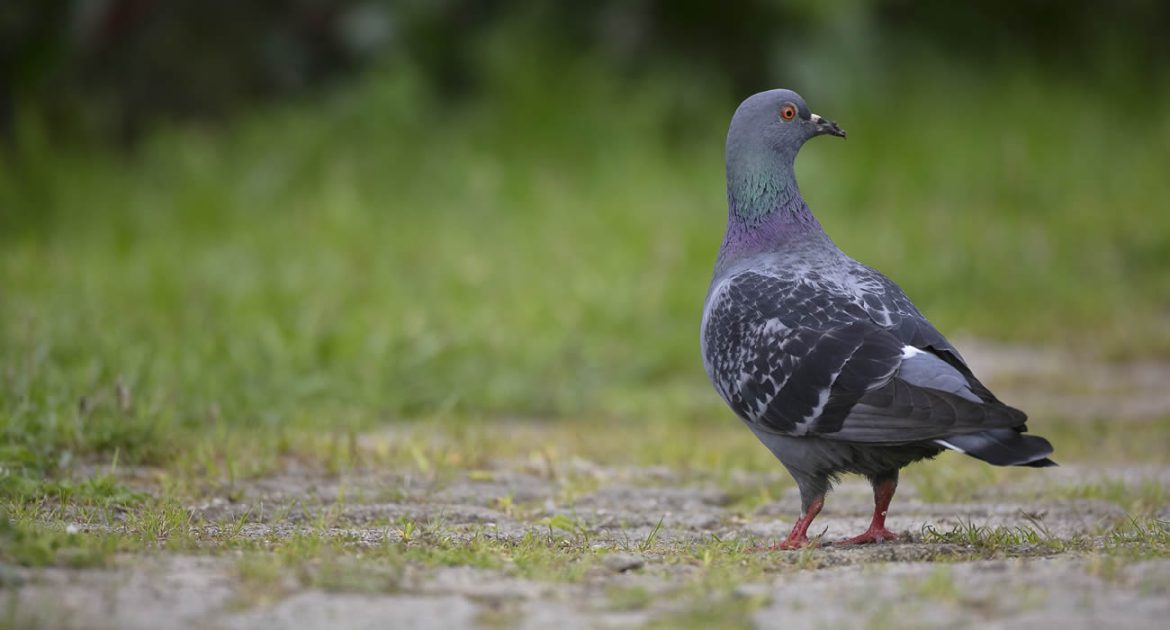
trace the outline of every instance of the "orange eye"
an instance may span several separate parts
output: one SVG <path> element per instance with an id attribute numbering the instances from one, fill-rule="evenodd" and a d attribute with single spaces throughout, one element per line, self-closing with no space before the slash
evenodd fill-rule
<path id="1" fill-rule="evenodd" d="M 796 117 L 797 109 L 795 105 L 791 103 L 785 103 L 780 110 L 780 115 L 781 119 L 787 122 L 792 120 Z"/>

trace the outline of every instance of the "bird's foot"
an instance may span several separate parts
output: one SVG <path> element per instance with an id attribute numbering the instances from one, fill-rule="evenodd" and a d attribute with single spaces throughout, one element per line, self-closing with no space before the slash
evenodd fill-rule
<path id="1" fill-rule="evenodd" d="M 796 539 L 787 539 L 773 544 L 769 549 L 770 551 L 785 550 L 797 550 L 807 548 L 816 548 L 820 544 L 805 537 Z"/>
<path id="2" fill-rule="evenodd" d="M 840 545 L 849 545 L 870 544 L 886 542 L 896 540 L 898 536 L 884 527 L 871 527 L 865 532 L 857 536 L 840 541 L 833 544 Z"/>

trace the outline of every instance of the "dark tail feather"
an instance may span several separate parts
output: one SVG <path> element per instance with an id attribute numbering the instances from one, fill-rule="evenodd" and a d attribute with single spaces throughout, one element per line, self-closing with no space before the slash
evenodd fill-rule
<path id="1" fill-rule="evenodd" d="M 963 453 L 994 465 L 1040 467 L 1056 466 L 1057 464 L 1048 457 L 1054 450 L 1051 444 L 1043 437 L 1019 433 L 1015 430 L 1005 428 L 952 436 L 934 441 L 939 445 L 952 450 Z"/>

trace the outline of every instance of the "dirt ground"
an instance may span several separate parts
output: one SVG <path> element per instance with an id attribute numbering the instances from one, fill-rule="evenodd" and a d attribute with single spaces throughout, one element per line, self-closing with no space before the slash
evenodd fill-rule
<path id="1" fill-rule="evenodd" d="M 1162 462 L 1074 463 L 1011 477 L 1011 483 L 982 488 L 956 502 L 929 500 L 909 481 L 900 487 L 887 524 L 902 537 L 894 543 L 857 548 L 828 545 L 813 551 L 764 554 L 764 572 L 746 580 L 733 580 L 724 596 L 708 598 L 695 588 L 721 589 L 711 580 L 696 582 L 703 561 L 679 561 L 678 549 L 698 548 L 714 539 L 759 544 L 782 538 L 799 509 L 799 497 L 791 487 L 774 499 L 745 510 L 723 480 L 704 479 L 662 467 L 609 467 L 574 458 L 567 466 L 592 481 L 568 506 L 560 482 L 524 461 L 498 462 L 489 475 L 467 474 L 437 482 L 399 471 L 329 476 L 295 468 L 241 485 L 236 494 L 187 507 L 205 523 L 240 523 L 239 536 L 280 540 L 314 527 L 323 511 L 330 513 L 331 534 L 372 547 L 401 541 L 405 533 L 393 523 L 433 523 L 445 536 L 519 541 L 558 515 L 581 526 L 586 545 L 606 551 L 583 575 L 571 580 L 522 578 L 505 568 L 408 563 L 388 587 L 306 586 L 290 579 L 274 596 L 241 596 L 250 588 L 237 553 L 128 553 L 101 570 L 3 568 L 0 578 L 0 617 L 15 627 L 74 628 L 431 628 L 492 627 L 556 628 L 718 626 L 726 619 L 761 628 L 872 627 L 997 627 L 1156 628 L 1170 618 L 1170 558 L 1127 555 L 1121 560 L 1085 549 L 1016 542 L 989 552 L 960 541 L 924 540 L 925 526 L 944 532 L 972 524 L 982 527 L 1042 531 L 1049 540 L 1090 540 L 1129 517 L 1119 502 L 1054 490 L 1068 487 L 1127 488 L 1170 485 L 1170 466 Z M 1013 384 L 1002 396 L 1030 410 L 1033 416 L 1098 417 L 1104 412 L 1129 418 L 1165 419 L 1170 413 L 1170 368 L 1160 364 L 1088 367 L 1094 378 L 1068 383 L 1068 357 L 982 345 L 968 358 L 994 382 Z M 861 480 L 846 480 L 832 495 L 814 527 L 826 543 L 864 530 L 872 508 L 869 488 Z M 784 481 L 779 465 L 774 472 L 744 473 L 729 485 L 768 485 Z M 1154 518 L 1170 520 L 1170 505 L 1153 506 Z M 205 525 L 200 535 L 214 540 L 221 525 Z M 498 501 L 502 495 L 526 510 L 510 510 Z"/>
<path id="2" fill-rule="evenodd" d="M 674 487 L 656 471 L 604 471 L 617 479 L 579 500 L 569 515 L 591 525 L 591 544 L 616 549 L 578 583 L 542 582 L 471 567 L 431 567 L 408 571 L 390 594 L 295 588 L 279 600 L 241 608 L 237 561 L 233 556 L 149 555 L 122 558 L 114 568 L 95 570 L 44 569 L 19 571 L 5 578 L 20 627 L 133 628 L 180 627 L 207 628 L 471 628 L 505 612 L 510 625 L 535 628 L 638 627 L 665 615 L 694 612 L 673 593 L 689 580 L 693 567 L 635 550 L 663 520 L 658 539 L 667 543 L 710 539 L 768 541 L 783 536 L 799 503 L 794 491 L 742 519 L 728 515 L 725 492 L 697 487 Z M 1139 560 L 1104 573 L 1091 556 L 1015 548 L 996 559 L 963 561 L 963 545 L 916 542 L 925 523 L 943 529 L 971 521 L 986 526 L 1033 526 L 1038 520 L 1058 538 L 1093 534 L 1125 514 L 1118 506 L 1104 501 L 1066 500 L 1040 503 L 1000 500 L 992 493 L 979 503 L 921 503 L 912 488 L 904 488 L 889 524 L 906 540 L 879 546 L 817 549 L 804 570 L 788 571 L 777 553 L 777 574 L 736 586 L 733 596 L 751 602 L 756 627 L 885 626 L 914 627 L 1021 627 L 1041 622 L 1067 627 L 1153 627 L 1170 614 L 1170 559 Z M 552 500 L 558 489 L 544 477 L 512 471 L 490 481 L 458 481 L 442 489 L 424 503 L 347 500 L 339 520 L 349 524 L 340 534 L 377 546 L 400 534 L 383 525 L 364 527 L 363 523 L 409 518 L 420 521 L 440 520 L 449 533 L 485 528 L 493 537 L 520 539 L 533 527 L 484 504 L 504 488 L 529 500 Z M 261 481 L 239 502 L 192 507 L 215 517 L 234 516 L 265 501 L 267 506 L 312 495 L 310 503 L 327 506 L 343 484 L 353 497 L 366 483 L 372 497 L 385 479 L 322 479 L 288 476 Z M 867 486 L 847 481 L 834 495 L 828 512 L 818 523 L 829 540 L 864 530 L 870 508 Z M 290 536 L 316 517 L 312 510 L 294 510 L 281 520 L 245 524 L 245 537 Z M 1091 469 L 1064 467 L 1056 474 L 1073 478 L 1170 480 L 1170 469 Z M 645 591 L 647 601 L 635 610 L 622 610 L 613 602 L 615 590 Z"/>

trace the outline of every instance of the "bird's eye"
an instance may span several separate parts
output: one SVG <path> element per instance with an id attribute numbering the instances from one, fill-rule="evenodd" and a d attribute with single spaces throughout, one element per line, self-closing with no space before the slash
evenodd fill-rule
<path id="1" fill-rule="evenodd" d="M 797 109 L 795 105 L 791 103 L 785 103 L 780 109 L 780 118 L 786 122 L 794 119 L 797 113 Z"/>

